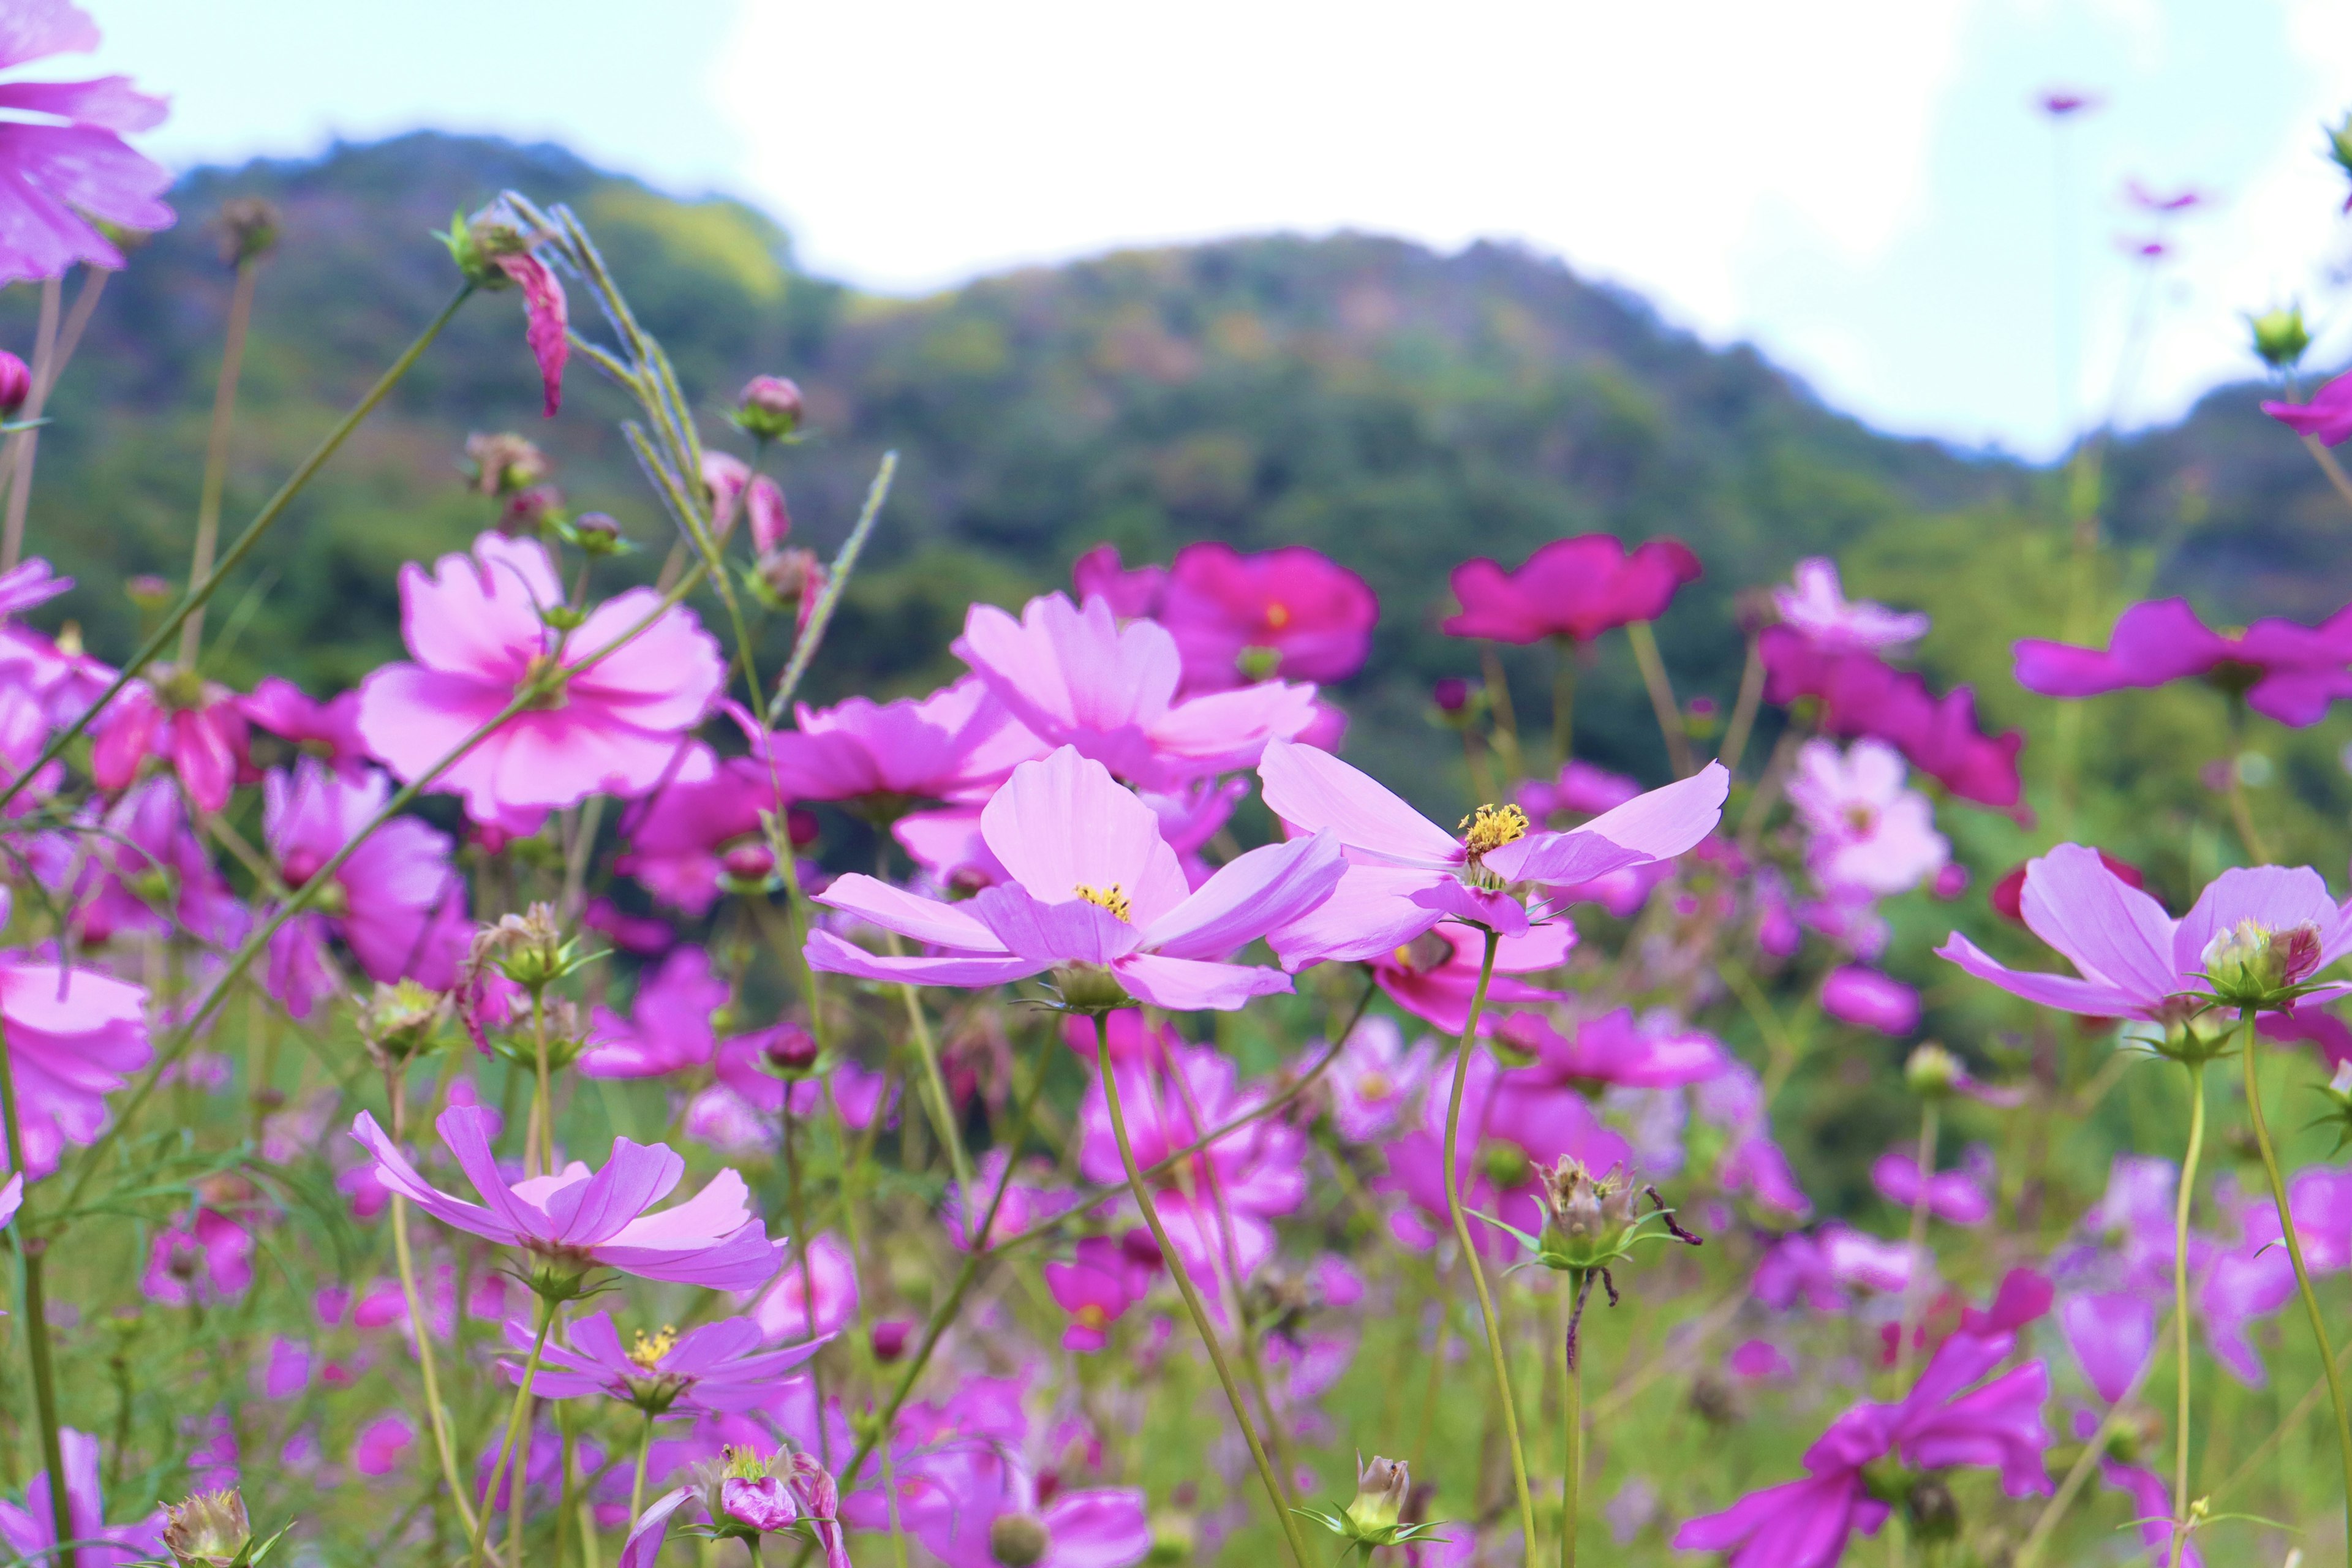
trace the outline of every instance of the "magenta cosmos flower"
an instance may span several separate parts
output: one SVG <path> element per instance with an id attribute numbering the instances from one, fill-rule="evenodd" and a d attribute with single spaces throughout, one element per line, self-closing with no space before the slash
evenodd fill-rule
<path id="1" fill-rule="evenodd" d="M 1686 1522 L 1674 1539 L 1677 1549 L 1728 1552 L 1731 1568 L 1828 1568 L 1839 1561 L 1854 1529 L 1874 1536 L 1891 1510 L 1880 1489 L 1904 1477 L 1885 1475 L 1889 1458 L 1920 1471 L 1966 1466 L 1998 1469 L 2006 1493 L 2020 1498 L 2052 1490 L 2042 1455 L 2052 1441 L 2040 1415 L 2048 1394 L 2047 1369 L 2036 1361 L 1985 1381 L 2014 1350 L 2016 1325 L 1998 1310 L 1978 1317 L 1979 1331 L 1962 1331 L 1943 1342 L 1907 1396 L 1897 1404 L 1860 1404 L 1839 1416 L 1802 1457 L 1807 1478 L 1752 1493 L 1727 1510 Z"/>
<path id="2" fill-rule="evenodd" d="M 886 820 L 917 801 L 984 799 L 1019 763 L 1043 755 L 1047 750 L 977 678 L 967 677 L 921 700 L 904 699 L 881 705 L 857 696 L 827 710 L 797 707 L 797 731 L 772 733 L 763 742 L 783 795 L 789 799 L 852 803 Z"/>
<path id="3" fill-rule="evenodd" d="M 1548 1016 L 1528 1012 L 1509 1019 L 1498 1032 L 1503 1039 L 1535 1057 L 1532 1071 L 1549 1081 L 1596 1094 L 1606 1087 L 1669 1088 L 1709 1080 L 1725 1071 L 1730 1059 L 1720 1043 L 1706 1032 L 1683 1026 L 1670 1017 L 1649 1017 L 1637 1023 L 1631 1008 L 1620 1008 L 1576 1025 L 1572 1033 L 1563 1033 Z"/>
<path id="4" fill-rule="evenodd" d="M 704 949 L 688 944 L 677 948 L 657 966 L 646 970 L 625 1021 L 603 1005 L 594 1008 L 586 1046 L 577 1063 L 583 1075 L 602 1079 L 656 1077 L 710 1062 L 717 1043 L 712 1016 L 730 996 L 729 983 L 716 974 Z"/>
<path id="5" fill-rule="evenodd" d="M 1378 598 L 1362 578 L 1314 550 L 1296 545 L 1246 557 L 1221 542 L 1189 544 L 1175 555 L 1156 616 L 1173 635 L 1182 658 L 1184 688 L 1192 691 L 1223 690 L 1271 677 L 1323 683 L 1345 680 L 1363 667 L 1379 612 Z"/>
<path id="6" fill-rule="evenodd" d="M 627 1402 L 652 1415 L 677 1412 L 740 1412 L 758 1408 L 774 1399 L 779 1381 L 816 1354 L 822 1342 L 763 1352 L 761 1327 L 749 1318 L 732 1318 L 692 1328 L 681 1335 L 667 1327 L 652 1335 L 637 1331 L 633 1345 L 625 1349 L 607 1313 L 596 1311 L 567 1326 L 567 1344 L 545 1343 L 533 1389 L 541 1397 L 563 1398 L 603 1395 Z M 510 1347 L 527 1356 L 536 1336 L 529 1326 L 516 1320 L 506 1326 Z M 502 1363 L 510 1382 L 521 1383 L 522 1363 Z"/>
<path id="7" fill-rule="evenodd" d="M 1948 1223 L 1964 1226 L 1980 1226 L 1991 1217 L 1995 1208 L 1990 1188 L 1995 1173 L 1992 1156 L 1981 1146 L 1972 1146 L 1958 1169 L 1928 1174 L 1923 1185 L 1916 1150 L 1894 1149 L 1882 1155 L 1871 1167 L 1872 1184 L 1884 1198 L 1899 1207 L 1909 1210 L 1924 1199 L 1929 1212 Z"/>
<path id="8" fill-rule="evenodd" d="M 306 755 L 316 757 L 349 781 L 357 783 L 369 767 L 368 751 L 358 729 L 359 692 L 346 691 L 324 701 L 312 700 L 289 680 L 274 676 L 260 679 L 250 695 L 238 700 L 239 708 L 253 725 L 292 744 Z"/>
<path id="9" fill-rule="evenodd" d="M 98 1439 L 69 1427 L 58 1433 L 68 1515 L 76 1547 L 73 1560 L 90 1568 L 110 1568 L 154 1558 L 162 1553 L 164 1519 L 162 1509 L 134 1524 L 106 1525 L 100 1478 L 101 1447 Z M 20 1560 L 47 1562 L 57 1544 L 50 1474 L 45 1469 L 35 1474 L 27 1489 L 25 1507 L 0 1500 L 0 1536 Z"/>
<path id="10" fill-rule="evenodd" d="M 1957 931 L 1937 952 L 1972 974 L 2038 1005 L 2088 1016 L 2174 1023 L 2198 1012 L 2208 991 L 2208 946 L 2249 926 L 2258 934 L 2284 935 L 2307 928 L 2314 937 L 2290 980 L 2303 981 L 2352 951 L 2352 919 L 2334 902 L 2318 873 L 2306 868 L 2234 868 L 2210 883 L 2186 917 L 2175 921 L 2153 898 L 2116 876 L 2093 849 L 2067 843 L 2028 863 L 2020 908 L 2029 930 L 2074 964 L 2078 976 L 2009 970 Z M 2352 984 L 2336 984 L 2311 992 L 2305 999 L 2317 1004 L 2352 991 Z"/>
<path id="11" fill-rule="evenodd" d="M 683 605 L 659 611 L 660 596 L 651 588 L 631 589 L 598 605 L 572 633 L 558 633 L 543 617 L 564 604 L 553 564 L 539 542 L 484 533 L 469 555 L 444 555 L 429 574 L 413 562 L 401 572 L 404 637 L 415 663 L 393 664 L 373 673 L 362 687 L 359 725 L 369 746 L 404 782 L 417 779 L 551 668 L 570 671 L 654 616 L 650 626 L 593 668 L 564 679 L 534 707 L 514 717 L 442 775 L 436 787 L 463 795 L 469 815 L 486 823 L 573 805 L 593 793 L 642 795 L 667 774 L 684 734 L 701 720 L 725 679 L 718 646 Z"/>
<path id="12" fill-rule="evenodd" d="M 607 1267 L 636 1277 L 732 1290 L 756 1289 L 773 1276 L 784 1248 L 770 1240 L 749 1205 L 745 1183 L 733 1170 L 722 1171 L 692 1199 L 656 1214 L 647 1211 L 677 1186 L 686 1163 L 669 1148 L 615 1138 L 610 1161 L 598 1172 L 576 1161 L 557 1173 L 509 1184 L 499 1172 L 489 1144 L 488 1112 L 475 1105 L 446 1109 L 435 1122 L 445 1143 L 485 1202 L 479 1205 L 441 1192 L 423 1180 L 367 1111 L 359 1113 L 352 1133 L 372 1154 L 383 1184 L 457 1229 L 525 1251 L 543 1268 L 574 1277 L 592 1267 Z"/>
<path id="13" fill-rule="evenodd" d="M 2281 401 L 2265 401 L 2261 404 L 2261 411 L 2303 436 L 2314 438 L 2332 447 L 2352 437 L 2352 374 L 2340 375 L 2322 385 L 2306 403 L 2297 404 Z"/>
<path id="14" fill-rule="evenodd" d="M 125 144 L 123 133 L 152 130 L 169 111 L 167 100 L 137 91 L 127 76 L 70 82 L 10 81 L 0 87 L 0 284 L 57 277 L 76 262 L 120 269 L 124 258 L 92 220 L 145 232 L 168 227 L 175 221 L 172 209 L 158 198 L 172 182 L 170 173 Z M 93 52 L 101 36 L 89 16 L 67 0 L 20 0 L 0 24 L 0 69 L 12 68 L 55 54 Z"/>
<path id="15" fill-rule="evenodd" d="M 387 984 L 409 977 L 436 991 L 452 988 L 468 936 L 464 885 L 452 866 L 449 837 L 416 817 L 398 816 L 360 838 L 393 795 L 391 781 L 374 768 L 350 781 L 305 756 L 291 775 L 273 770 L 263 781 L 265 839 L 289 889 L 305 888 L 345 845 L 361 840 L 305 912 L 280 928 L 271 941 L 272 988 L 301 1016 L 330 986 L 320 944 L 327 931 L 343 939 L 370 979 Z"/>
<path id="16" fill-rule="evenodd" d="M 2135 605 L 2120 616 L 2105 651 L 2040 639 L 2022 639 L 2015 645 L 2015 678 L 2024 689 L 2048 697 L 2078 698 L 2126 689 L 2153 688 L 2183 679 L 2200 678 L 2230 696 L 2242 696 L 2250 709 L 2291 727 L 2307 727 L 2322 719 L 2334 700 L 2352 694 L 2352 612 L 2341 612 L 2315 627 L 2273 617 L 2257 622 L 2235 637 L 2206 628 L 2185 599 L 2174 598 Z"/>
<path id="17" fill-rule="evenodd" d="M 226 806 L 246 758 L 247 722 L 236 698 L 224 687 L 165 668 L 153 682 L 133 681 L 104 715 L 91 745 L 89 766 L 94 783 L 107 792 L 129 788 L 150 754 L 160 759 L 176 774 L 198 811 L 216 814 Z"/>
<path id="18" fill-rule="evenodd" d="M 1128 1488 L 1047 1491 L 1021 1460 L 982 1448 L 945 1468 L 953 1504 L 918 1533 L 924 1546 L 948 1568 L 1002 1568 L 1009 1563 L 1034 1568 L 1130 1568 L 1150 1555 L 1153 1542 L 1144 1492 Z"/>
<path id="19" fill-rule="evenodd" d="M 762 821 L 762 814 L 782 809 L 767 765 L 751 756 L 719 759 L 700 741 L 681 746 L 669 773 L 648 796 L 633 804 L 621 823 L 627 847 L 614 859 L 614 869 L 634 878 L 659 901 L 697 916 L 706 912 L 720 893 L 722 871 L 747 859 L 760 878 L 773 868 Z"/>
<path id="20" fill-rule="evenodd" d="M 1237 1008 L 1254 995 L 1290 990 L 1287 975 L 1223 961 L 1268 931 L 1298 919 L 1329 897 L 1342 871 L 1339 841 L 1328 834 L 1255 849 L 1230 862 L 1192 893 L 1151 809 L 1115 782 L 1103 765 L 1067 747 L 1016 769 L 982 811 L 982 834 L 1013 878 L 956 906 L 915 897 L 870 877 L 851 873 L 834 881 L 818 901 L 933 947 L 935 956 L 886 957 L 869 954 L 826 930 L 811 932 L 804 951 L 814 969 L 875 980 L 981 988 L 1054 971 L 1065 995 L 1087 1006 L 1117 1005 L 1121 994 L 1173 1011 Z"/>
<path id="21" fill-rule="evenodd" d="M 65 1142 L 87 1143 L 96 1137 L 107 1120 L 106 1099 L 151 1059 L 143 988 L 96 972 L 11 954 L 0 956 L 0 1023 L 5 1025 L 26 1167 L 36 1179 L 56 1170 Z M 0 1168 L 5 1168 L 5 1150 L 0 1147 Z"/>
<path id="22" fill-rule="evenodd" d="M 1909 1034 L 1918 1024 L 1922 1005 L 1916 990 L 1878 971 L 1858 964 L 1844 964 L 1831 971 L 1823 977 L 1819 994 L 1822 1011 L 1841 1021 L 1895 1038 Z"/>
<path id="23" fill-rule="evenodd" d="M 1329 902 L 1275 931 L 1272 942 L 1286 970 L 1326 960 L 1363 960 L 1393 951 L 1448 918 L 1481 924 L 1508 938 L 1530 930 L 1526 907 L 1505 889 L 1517 883 L 1574 884 L 1685 852 L 1714 830 L 1728 789 L 1728 774 L 1718 762 L 1689 779 L 1652 791 L 1572 830 L 1530 833 L 1520 807 L 1484 808 L 1463 823 L 1464 836 L 1448 833 L 1371 778 L 1329 754 L 1309 747 L 1278 742 L 1268 746 L 1259 770 L 1267 807 L 1297 831 L 1332 834 L 1346 849 L 1347 869 Z"/>
<path id="24" fill-rule="evenodd" d="M 1588 643 L 1610 629 L 1662 616 L 1678 588 L 1702 575 L 1698 560 L 1685 545 L 1670 539 L 1651 540 L 1629 552 L 1614 535 L 1595 533 L 1555 541 L 1538 549 L 1519 569 L 1507 573 L 1492 559 L 1477 558 L 1456 567 L 1450 581 L 1463 611 L 1443 623 L 1447 635 L 1528 645 L 1551 636 Z"/>
<path id="25" fill-rule="evenodd" d="M 1091 597 L 1082 610 L 1056 593 L 1031 600 L 1019 620 L 993 605 L 975 604 L 953 648 L 1022 724 L 1050 746 L 1070 745 L 1144 789 L 1169 790 L 1191 779 L 1255 765 L 1269 742 L 1293 739 L 1318 721 L 1314 688 L 1274 680 L 1177 701 L 1184 662 L 1168 628 L 1144 619 L 1120 626 L 1108 602 Z"/>
<path id="26" fill-rule="evenodd" d="M 1873 736 L 1885 741 L 1959 798 L 2002 809 L 2015 809 L 2022 794 L 2016 760 L 2024 738 L 2014 730 L 1996 738 L 1984 735 L 1978 726 L 1973 693 L 1966 685 L 1937 698 L 1917 674 L 1894 669 L 1867 648 L 1823 647 L 1791 626 L 1767 627 L 1758 639 L 1758 651 L 1767 672 L 1766 698 L 1785 707 L 1807 697 L 1818 700 L 1822 732 L 1838 738 Z"/>
<path id="27" fill-rule="evenodd" d="M 1079 603 L 1098 596 L 1107 600 L 1119 619 L 1157 618 L 1165 595 L 1168 569 L 1156 563 L 1125 569 L 1118 548 L 1106 542 L 1077 557 L 1072 567 L 1073 590 Z"/>
<path id="28" fill-rule="evenodd" d="M 1455 1037 L 1465 1029 L 1484 960 L 1481 934 L 1462 924 L 1439 924 L 1390 951 L 1370 958 L 1375 981 L 1385 994 L 1402 1009 Z M 1562 994 L 1517 979 L 1518 975 L 1559 968 L 1577 940 L 1573 926 L 1562 920 L 1498 941 L 1487 996 L 1489 1005 L 1557 1001 Z M 1490 1009 L 1479 1018 L 1480 1034 L 1491 1035 L 1498 1028 L 1500 1015 Z"/>

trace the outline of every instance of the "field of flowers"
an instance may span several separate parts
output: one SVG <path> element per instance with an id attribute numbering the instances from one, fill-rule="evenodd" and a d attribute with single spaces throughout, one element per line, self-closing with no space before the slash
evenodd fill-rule
<path id="1" fill-rule="evenodd" d="M 1518 563 L 1466 559 L 1425 605 L 1383 605 L 1343 560 L 1195 542 L 1161 565 L 1097 549 L 1019 613 L 974 603 L 952 649 L 969 673 L 921 700 L 797 701 L 867 542 L 889 525 L 895 453 L 830 560 L 795 543 L 784 491 L 809 416 L 792 380 L 761 375 L 713 417 L 714 388 L 683 386 L 577 217 L 513 192 L 447 230 L 450 301 L 252 519 L 224 531 L 221 477 L 266 207 L 219 215 L 237 287 L 185 581 L 153 584 L 144 643 L 100 649 L 26 617 L 60 594 L 29 499 L 46 402 L 87 317 L 60 287 L 129 266 L 123 233 L 173 224 L 164 173 L 127 144 L 163 107 L 121 79 L 2 85 L 0 275 L 46 291 L 32 354 L 0 353 L 8 500 L 0 539 L 0 1125 L 10 1298 L 0 1337 L 0 1563 L 997 1567 L 1711 1563 L 1741 1567 L 2346 1562 L 2352 1457 L 2340 1360 L 2352 1354 L 2352 1028 L 2336 1016 L 2352 921 L 2321 869 L 2271 864 L 2253 735 L 2316 724 L 2352 690 L 2352 616 L 2211 630 L 2176 598 L 2017 644 L 2014 679 L 2074 713 L 2110 692 L 2201 681 L 2229 721 L 2227 751 L 2178 761 L 2210 782 L 2221 868 L 2189 887 L 2076 841 L 2073 731 L 2042 760 L 1905 662 L 1940 610 L 1851 599 L 1827 558 L 1743 599 L 1748 671 L 1729 710 L 1680 699 L 1652 629 L 1706 564 L 1674 539 L 1560 538 Z M 568 374 L 605 377 L 632 407 L 615 434 L 676 532 L 643 539 L 557 498 L 528 438 L 478 435 L 465 453 L 486 526 L 470 550 L 401 569 L 405 658 L 342 693 L 221 686 L 206 660 L 236 626 L 212 599 L 459 311 L 507 311 L 558 416 Z M 1344 758 L 1348 715 L 1323 693 L 1363 665 L 1380 616 L 1432 613 L 1459 644 L 1461 674 L 1430 693 L 1431 743 L 1458 748 L 1475 793 L 1434 820 Z M 1899 1063 L 1904 1093 L 1864 1192 L 1809 1193 L 1775 1131 L 1775 1110 Z M 1621 637 L 1642 671 L 1674 776 L 1640 782 L 1579 759 L 1578 673 Z M 2298 313 L 2252 323 L 2281 390 L 2266 410 L 2351 501 L 2352 376 L 2302 395 Z M 0 67 L 92 47 L 95 28 L 68 0 L 5 0 Z M 1947 832 L 1968 813 L 2004 814 L 2041 848 L 2020 865 L 1965 865 Z M 1515 712 L 1496 647 L 1549 647 L 1550 711 Z M 1895 973 L 1893 930 L 1945 931 L 1932 973 Z M 2065 556 L 2085 605 L 2104 552 L 2094 509 Z"/>

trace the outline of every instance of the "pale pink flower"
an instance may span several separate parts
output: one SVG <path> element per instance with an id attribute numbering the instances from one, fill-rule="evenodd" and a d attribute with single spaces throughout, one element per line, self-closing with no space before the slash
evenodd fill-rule
<path id="1" fill-rule="evenodd" d="M 1771 598 L 1782 624 L 1797 630 L 1819 647 L 1834 649 L 1885 650 L 1902 647 L 1926 635 L 1931 620 L 1926 614 L 1898 612 L 1868 601 L 1849 601 L 1844 597 L 1836 563 L 1824 556 L 1800 560 L 1793 572 L 1793 586 L 1775 587 Z"/>
<path id="2" fill-rule="evenodd" d="M 119 270 L 125 259 L 98 224 L 149 232 L 172 226 L 175 215 L 159 197 L 172 182 L 171 173 L 127 145 L 121 133 L 151 131 L 166 118 L 168 100 L 138 91 L 126 76 L 67 82 L 14 80 L 0 85 L 0 284 L 57 277 L 77 262 Z M 62 53 L 87 53 L 98 48 L 100 34 L 89 16 L 68 0 L 17 0 L 0 21 L 0 70 Z"/>
<path id="3" fill-rule="evenodd" d="M 1899 752 L 1882 742 L 1864 738 L 1841 752 L 1833 742 L 1814 739 L 1801 746 L 1787 786 L 1788 798 L 1809 831 L 1808 865 L 1824 888 L 1854 890 L 1880 897 L 1903 893 L 1934 878 L 1948 861 L 1949 844 L 1934 827 L 1933 805 L 1927 796 L 1906 787 L 1906 766 Z"/>

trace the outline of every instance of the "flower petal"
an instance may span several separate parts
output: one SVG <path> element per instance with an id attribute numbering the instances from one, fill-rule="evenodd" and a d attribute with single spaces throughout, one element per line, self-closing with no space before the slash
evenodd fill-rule
<path id="1" fill-rule="evenodd" d="M 1336 889 L 1347 867 L 1337 836 L 1325 829 L 1307 838 L 1252 849 L 1218 869 L 1200 889 L 1142 931 L 1141 946 L 1174 958 L 1222 959 L 1277 927 L 1286 926 L 1319 908 Z"/>
<path id="2" fill-rule="evenodd" d="M 1309 833 L 1329 828 L 1354 856 L 1396 866 L 1450 870 L 1465 862 L 1461 842 L 1365 773 L 1323 751 L 1285 741 L 1269 743 L 1259 767 L 1265 804 L 1281 820 Z"/>

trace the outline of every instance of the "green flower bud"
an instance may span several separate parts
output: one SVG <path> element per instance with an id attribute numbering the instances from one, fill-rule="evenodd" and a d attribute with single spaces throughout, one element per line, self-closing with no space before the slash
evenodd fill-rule
<path id="1" fill-rule="evenodd" d="M 222 1491 L 192 1494 L 178 1503 L 167 1506 L 163 1542 L 173 1561 L 184 1568 L 240 1568 L 248 1562 L 252 1538 L 247 1509 L 240 1493 L 234 1488 Z"/>
<path id="2" fill-rule="evenodd" d="M 989 1547 L 992 1560 L 1007 1568 L 1029 1568 L 1043 1560 L 1052 1542 L 1045 1523 L 1032 1513 L 1010 1512 L 999 1515 L 989 1526 Z"/>
<path id="3" fill-rule="evenodd" d="M 2312 341 L 2298 304 L 2248 317 L 2255 353 L 2265 363 L 2276 370 L 2290 370 L 2300 361 Z"/>
<path id="4" fill-rule="evenodd" d="M 1924 1099 L 1938 1099 L 1948 1095 L 1965 1077 L 1961 1065 L 1950 1051 L 1936 1042 L 1927 1042 L 1915 1048 L 1905 1065 L 1906 1086 L 1915 1094 Z"/>

